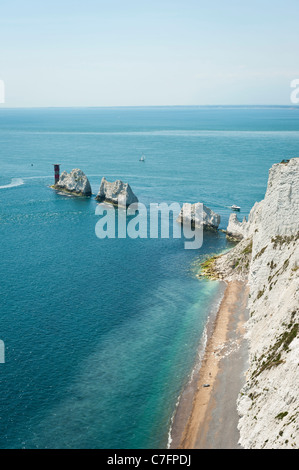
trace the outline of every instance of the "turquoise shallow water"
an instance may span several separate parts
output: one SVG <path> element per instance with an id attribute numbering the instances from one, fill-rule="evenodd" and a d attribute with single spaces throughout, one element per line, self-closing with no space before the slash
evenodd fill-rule
<path id="1" fill-rule="evenodd" d="M 166 447 L 169 427 L 178 397 L 198 357 L 198 348 L 205 324 L 220 290 L 220 284 L 196 279 L 192 265 L 207 255 L 228 248 L 224 233 L 206 234 L 201 250 L 185 250 L 182 239 L 98 239 L 95 235 L 95 200 L 59 196 L 48 187 L 53 181 L 53 163 L 61 163 L 62 170 L 80 167 L 89 177 L 93 190 L 97 191 L 102 177 L 127 180 L 141 202 L 148 206 L 150 202 L 203 202 L 221 215 L 221 227 L 226 227 L 232 203 L 241 205 L 240 218 L 247 215 L 254 202 L 264 197 L 269 167 L 283 158 L 298 156 L 299 138 L 299 110 L 290 108 L 92 108 L 88 109 L 0 109 L 0 225 L 1 239 L 0 292 L 1 296 L 0 337 L 5 343 L 6 363 L 0 365 L 0 448 L 153 448 Z M 146 163 L 139 163 L 141 153 L 146 154 Z"/>

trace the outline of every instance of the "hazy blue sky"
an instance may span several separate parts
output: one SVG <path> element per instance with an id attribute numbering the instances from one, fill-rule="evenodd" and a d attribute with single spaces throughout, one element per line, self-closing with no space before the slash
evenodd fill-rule
<path id="1" fill-rule="evenodd" d="M 9 0 L 0 3 L 0 79 L 4 80 L 6 89 L 6 102 L 4 106 L 88 106 L 246 104 L 290 104 L 290 81 L 299 77 L 299 26 L 299 0 L 255 0 L 217 0 L 211 1 L 191 0 L 54 0 L 47 2 L 39 0 Z"/>

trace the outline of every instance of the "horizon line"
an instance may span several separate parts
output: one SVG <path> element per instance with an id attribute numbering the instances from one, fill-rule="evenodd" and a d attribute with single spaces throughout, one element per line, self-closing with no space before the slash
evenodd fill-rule
<path id="1" fill-rule="evenodd" d="M 282 107 L 299 109 L 298 105 L 292 103 L 290 104 L 231 104 L 218 104 L 210 105 L 212 104 L 188 105 L 125 105 L 102 105 L 94 106 L 84 105 L 62 106 L 0 106 L 0 109 L 64 109 L 68 109 L 89 108 L 94 109 L 103 108 L 107 109 L 114 108 L 181 108 L 185 107 L 192 108 L 208 107 L 215 108 L 223 108 L 227 107 L 236 108 L 246 107 L 247 108 L 254 107 L 265 108 Z"/>

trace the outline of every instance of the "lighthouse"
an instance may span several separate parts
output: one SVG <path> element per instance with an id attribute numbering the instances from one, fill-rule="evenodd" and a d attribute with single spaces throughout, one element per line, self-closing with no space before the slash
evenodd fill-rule
<path id="1" fill-rule="evenodd" d="M 60 174 L 60 164 L 54 164 L 54 184 L 57 184 L 59 180 Z"/>

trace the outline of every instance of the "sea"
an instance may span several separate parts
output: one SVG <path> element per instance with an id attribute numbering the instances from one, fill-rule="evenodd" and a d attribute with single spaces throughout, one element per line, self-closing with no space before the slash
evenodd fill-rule
<path id="1" fill-rule="evenodd" d="M 5 362 L 0 364 L 0 449 L 32 448 L 123 449 L 166 448 L 171 440 L 171 426 L 179 398 L 200 363 L 205 342 L 208 321 L 216 312 L 223 293 L 223 283 L 198 277 L 201 262 L 213 254 L 221 253 L 232 246 L 221 229 L 226 229 L 232 204 L 240 205 L 239 220 L 247 217 L 253 204 L 264 198 L 270 166 L 285 159 L 299 155 L 299 107 L 197 107 L 152 107 L 0 109 L 0 223 L 1 245 L 0 284 L 0 338 L 5 350 Z M 148 208 L 151 203 L 202 202 L 221 216 L 220 231 L 204 233 L 202 248 L 185 250 L 184 238 L 97 238 L 95 229 L 98 219 L 96 198 L 69 197 L 51 189 L 54 179 L 53 164 L 60 164 L 61 171 L 79 168 L 86 174 L 96 196 L 103 176 L 109 181 L 119 179 L 128 182 L 140 201 Z"/>

